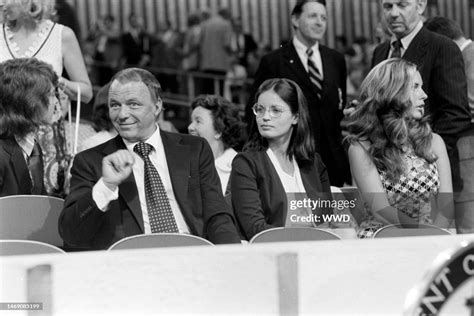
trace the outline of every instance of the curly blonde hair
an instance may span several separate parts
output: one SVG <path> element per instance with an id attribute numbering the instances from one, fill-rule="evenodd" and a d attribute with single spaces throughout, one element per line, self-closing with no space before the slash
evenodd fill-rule
<path id="1" fill-rule="evenodd" d="M 416 155 L 425 159 L 430 163 L 434 162 L 437 158 L 431 151 L 432 132 L 429 123 L 429 118 L 426 116 L 419 120 L 412 119 L 408 114 L 411 107 L 410 94 L 418 67 L 414 64 L 398 58 L 393 58 L 382 62 L 372 69 L 362 83 L 359 98 L 359 104 L 349 119 L 348 127 L 349 135 L 345 140 L 350 143 L 361 141 L 368 141 L 370 145 L 369 151 L 378 170 L 385 171 L 389 179 L 396 180 L 407 171 L 403 158 L 403 154 L 408 148 L 412 148 Z"/>
<path id="2" fill-rule="evenodd" d="M 8 9 L 15 7 L 20 10 L 21 17 L 31 21 L 38 22 L 50 18 L 55 14 L 55 10 L 56 0 L 6 0 L 4 10 L 8 12 Z M 5 16 L 6 23 L 10 26 L 14 26 L 17 22 L 17 19 L 13 19 L 8 17 L 8 13 Z"/>

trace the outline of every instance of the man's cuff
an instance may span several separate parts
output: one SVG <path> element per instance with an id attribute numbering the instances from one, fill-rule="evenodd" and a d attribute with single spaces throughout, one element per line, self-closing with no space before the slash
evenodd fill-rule
<path id="1" fill-rule="evenodd" d="M 118 187 L 113 191 L 108 188 L 104 183 L 102 178 L 99 179 L 99 180 L 94 186 L 92 190 L 92 197 L 97 206 L 101 211 L 105 212 L 107 211 L 107 207 L 111 201 L 116 200 L 118 197 Z"/>

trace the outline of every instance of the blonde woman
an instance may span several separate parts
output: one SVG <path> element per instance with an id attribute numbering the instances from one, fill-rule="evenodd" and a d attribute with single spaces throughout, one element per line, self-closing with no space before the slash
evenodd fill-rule
<path id="1" fill-rule="evenodd" d="M 43 151 L 45 175 L 45 185 L 49 194 L 53 195 L 64 196 L 65 192 L 65 174 L 68 168 L 71 158 L 65 137 L 64 118 L 67 112 L 69 99 L 76 100 L 79 88 L 81 92 L 81 101 L 88 102 L 92 97 L 92 90 L 78 41 L 74 33 L 70 28 L 53 22 L 49 19 L 54 11 L 54 0 L 3 0 L 3 22 L 0 26 L 0 62 L 18 58 L 30 58 L 34 57 L 51 65 L 59 78 L 59 85 L 61 92 L 61 109 L 52 124 L 41 126 L 38 133 L 39 141 Z M 67 72 L 69 79 L 61 77 L 64 68 Z"/>
<path id="2" fill-rule="evenodd" d="M 384 224 L 434 224 L 446 228 L 453 216 L 451 172 L 445 145 L 440 136 L 432 132 L 424 112 L 424 102 L 427 96 L 422 89 L 422 79 L 415 64 L 397 58 L 387 60 L 374 67 L 362 83 L 358 106 L 349 118 L 348 130 L 350 134 L 347 138 L 350 144 L 348 153 L 353 176 L 359 189 L 364 196 L 374 220 L 370 219 L 361 225 L 360 237 L 367 237 Z"/>

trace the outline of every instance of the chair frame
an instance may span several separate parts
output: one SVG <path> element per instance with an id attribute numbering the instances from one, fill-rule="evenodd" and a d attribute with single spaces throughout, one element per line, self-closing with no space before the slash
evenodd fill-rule
<path id="1" fill-rule="evenodd" d="M 419 235 L 420 236 L 425 236 L 448 235 L 453 235 L 450 231 L 434 225 L 424 224 L 417 224 L 416 223 L 416 227 L 405 227 L 404 228 L 402 224 L 390 224 L 384 226 L 380 228 L 373 234 L 372 238 L 386 238 L 409 237 L 417 237 L 418 235 L 412 235 L 402 236 L 404 235 L 396 236 L 378 236 L 379 234 L 385 232 L 383 231 L 391 230 L 394 228 L 409 230 L 412 229 L 432 229 L 437 231 L 441 233 L 439 234 L 435 234 Z M 407 224 L 407 226 L 415 226 L 415 225 Z"/>
<path id="2" fill-rule="evenodd" d="M 255 235 L 250 239 L 249 244 L 259 243 L 276 242 L 292 242 L 302 241 L 335 240 L 341 240 L 341 237 L 334 233 L 327 230 L 322 229 L 313 227 L 274 227 L 276 228 L 271 228 L 260 232 Z M 325 234 L 335 238 L 323 239 L 312 239 L 292 240 L 287 240 L 265 241 L 258 241 L 261 237 L 261 236 L 265 235 L 270 234 L 275 231 L 281 231 L 286 229 L 287 231 L 294 230 L 304 230 L 313 231 Z"/>
<path id="3" fill-rule="evenodd" d="M 210 246 L 215 246 L 214 244 L 207 240 L 203 238 L 198 236 L 185 234 L 175 233 L 155 233 L 151 234 L 142 234 L 126 237 L 116 242 L 109 247 L 107 251 L 119 250 L 132 249 L 137 249 L 160 248 L 165 248 L 182 247 L 205 246 L 209 245 Z M 124 248 L 119 248 L 122 244 L 139 239 L 149 238 L 153 238 L 153 236 L 157 237 L 161 236 L 166 238 L 170 237 L 174 237 L 185 238 L 189 240 L 193 239 L 194 241 L 198 241 L 203 243 L 201 245 L 195 244 L 197 245 L 175 245 L 165 246 L 167 245 L 159 246 L 161 245 L 155 246 L 138 247 Z"/>
<path id="4" fill-rule="evenodd" d="M 53 245 L 46 243 L 37 241 L 29 240 L 6 239 L 1 239 L 0 242 L 0 257 L 12 256 L 19 255 L 34 255 L 51 254 L 55 254 L 59 253 L 66 254 L 66 252 L 59 248 Z M 36 247 L 40 250 L 44 250 L 46 251 L 43 253 L 27 253 L 29 252 L 14 254 L 3 254 L 3 250 L 2 249 L 4 244 L 16 244 L 21 245 L 21 244 L 30 246 L 35 245 L 34 247 Z"/>

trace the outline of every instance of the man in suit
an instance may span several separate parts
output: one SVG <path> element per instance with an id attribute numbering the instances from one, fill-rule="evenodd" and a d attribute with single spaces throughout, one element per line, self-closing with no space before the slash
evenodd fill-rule
<path id="1" fill-rule="evenodd" d="M 431 31 L 445 36 L 453 40 L 460 49 L 463 55 L 467 86 L 468 90 L 468 102 L 471 115 L 471 122 L 474 123 L 474 43 L 472 40 L 465 37 L 464 33 L 458 23 L 445 17 L 438 16 L 429 19 L 425 24 L 426 28 Z"/>
<path id="2" fill-rule="evenodd" d="M 44 172 L 41 148 L 35 138 L 36 133 L 40 124 L 51 124 L 53 120 L 53 115 L 57 105 L 56 90 L 58 78 L 51 66 L 34 58 L 28 59 L 10 59 L 0 64 L 0 126 L 0 196 L 17 195 L 46 195 L 43 179 Z"/>
<path id="3" fill-rule="evenodd" d="M 391 40 L 383 43 L 376 47 L 372 61 L 372 67 L 387 58 L 399 57 L 414 63 L 419 66 L 423 82 L 423 89 L 429 97 L 425 102 L 426 113 L 431 116 L 431 123 L 433 130 L 441 136 L 446 144 L 451 165 L 454 192 L 462 191 L 462 180 L 459 173 L 459 157 L 456 144 L 460 133 L 468 128 L 470 121 L 470 115 L 468 109 L 466 79 L 462 54 L 457 46 L 447 38 L 431 32 L 423 27 L 422 16 L 427 4 L 426 0 L 381 0 L 383 8 L 383 15 L 393 35 Z"/>
<path id="4" fill-rule="evenodd" d="M 122 48 L 126 65 L 137 65 L 142 67 L 148 64 L 150 60 L 150 52 L 151 48 L 150 37 L 143 28 L 140 22 L 139 17 L 134 13 L 129 14 L 129 23 L 130 27 L 129 31 L 123 34 L 121 38 L 122 44 Z"/>
<path id="5" fill-rule="evenodd" d="M 346 67 L 343 55 L 325 46 L 320 44 L 326 29 L 327 14 L 324 0 L 304 0 L 297 2 L 291 14 L 291 21 L 295 34 L 292 41 L 278 49 L 263 57 L 256 73 L 250 101 L 246 109 L 246 121 L 251 122 L 252 116 L 253 96 L 262 82 L 270 78 L 287 78 L 296 82 L 301 88 L 307 100 L 316 148 L 328 170 L 331 186 L 341 186 L 346 182 L 350 182 L 350 175 L 347 157 L 342 145 L 342 139 L 340 123 L 343 116 L 342 110 L 346 97 Z M 318 84 L 311 80 L 309 63 L 316 67 L 320 78 Z"/>
<path id="6" fill-rule="evenodd" d="M 234 18 L 232 21 L 233 33 L 231 41 L 231 47 L 233 51 L 234 51 L 239 63 L 246 68 L 248 65 L 248 55 L 252 52 L 256 51 L 258 48 L 258 46 L 254 39 L 252 35 L 247 33 L 244 33 L 242 27 L 242 22 L 240 18 Z"/>
<path id="7" fill-rule="evenodd" d="M 162 109 L 161 89 L 159 83 L 151 73 L 143 69 L 131 68 L 120 71 L 112 79 L 109 92 L 109 111 L 111 120 L 119 135 L 115 138 L 103 144 L 80 153 L 76 156 L 71 172 L 71 192 L 67 198 L 59 222 L 59 231 L 68 246 L 86 249 L 105 249 L 122 238 L 138 234 L 161 232 L 172 232 L 196 235 L 208 239 L 214 243 L 239 243 L 240 239 L 235 226 L 233 215 L 223 197 L 211 150 L 207 142 L 203 138 L 160 131 L 156 121 Z"/>

